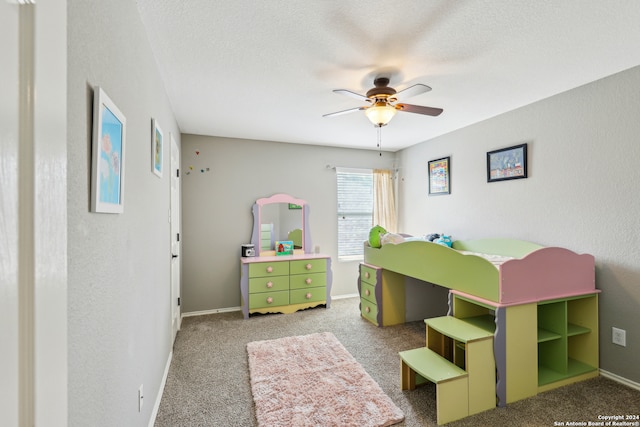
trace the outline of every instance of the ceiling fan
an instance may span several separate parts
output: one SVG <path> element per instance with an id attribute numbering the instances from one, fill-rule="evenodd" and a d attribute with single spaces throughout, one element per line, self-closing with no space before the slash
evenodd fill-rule
<path id="1" fill-rule="evenodd" d="M 327 114 L 322 117 L 331 117 L 358 111 L 364 110 L 366 115 L 373 124 L 378 127 L 386 126 L 398 111 L 402 111 L 431 116 L 439 116 L 444 109 L 403 103 L 398 101 L 430 91 L 430 87 L 423 84 L 415 84 L 398 92 L 393 88 L 389 86 L 389 78 L 385 77 L 378 77 L 374 79 L 374 87 L 368 91 L 363 95 L 344 89 L 337 89 L 332 91 L 344 95 L 366 102 L 368 105 Z"/>

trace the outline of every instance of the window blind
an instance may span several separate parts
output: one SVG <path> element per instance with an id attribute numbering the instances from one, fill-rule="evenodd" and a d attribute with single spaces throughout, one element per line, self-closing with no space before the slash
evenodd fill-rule
<path id="1" fill-rule="evenodd" d="M 337 168 L 337 200 L 338 238 L 338 260 L 357 260 L 363 258 L 363 245 L 367 238 L 372 225 L 373 217 L 373 175 L 371 170 L 363 169 L 349 169 Z"/>

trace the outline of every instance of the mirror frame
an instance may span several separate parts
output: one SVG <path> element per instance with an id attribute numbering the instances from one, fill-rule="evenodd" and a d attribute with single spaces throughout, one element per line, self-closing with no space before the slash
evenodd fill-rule
<path id="1" fill-rule="evenodd" d="M 260 246 L 261 214 L 262 207 L 266 205 L 280 203 L 289 203 L 298 205 L 302 207 L 302 249 L 294 250 L 294 254 L 309 254 L 313 252 L 312 242 L 311 237 L 308 218 L 309 218 L 309 206 L 305 200 L 296 198 L 287 194 L 279 193 L 266 198 L 260 198 L 254 204 L 252 210 L 254 219 L 251 242 L 254 246 L 256 252 L 256 256 L 275 256 L 275 250 L 266 251 L 262 251 Z"/>

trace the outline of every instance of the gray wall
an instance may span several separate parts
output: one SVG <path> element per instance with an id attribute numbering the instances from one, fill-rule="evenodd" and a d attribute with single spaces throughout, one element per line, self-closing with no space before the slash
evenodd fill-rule
<path id="1" fill-rule="evenodd" d="M 168 217 L 169 201 L 169 132 L 173 133 L 179 143 L 180 135 L 134 2 L 126 0 L 96 2 L 69 0 L 68 5 L 68 299 L 69 426 L 144 426 L 148 424 L 171 348 L 170 285 L 170 250 Z M 89 212 L 92 105 L 92 88 L 95 84 L 102 87 L 126 117 L 124 214 L 98 214 Z M 164 159 L 164 177 L 160 179 L 151 173 L 151 117 L 158 119 L 165 136 Z M 137 396 L 139 384 L 144 384 L 145 402 L 142 413 L 138 413 Z"/>
<path id="2" fill-rule="evenodd" d="M 334 280 L 332 295 L 356 294 L 357 262 L 337 262 L 336 174 L 334 169 L 327 169 L 327 165 L 365 168 L 392 167 L 395 154 L 367 151 L 262 141 L 233 139 L 182 134 L 183 257 L 182 306 L 184 312 L 189 312 L 236 307 L 240 306 L 240 265 L 239 260 L 241 244 L 250 242 L 253 223 L 252 206 L 257 199 L 279 193 L 287 193 L 307 201 L 310 206 L 309 217 L 313 246 L 319 246 L 321 252 L 332 256 Z"/>
<path id="3" fill-rule="evenodd" d="M 601 368 L 636 382 L 640 382 L 640 287 L 640 199 L 638 193 L 640 178 L 640 96 L 640 68 L 633 69 L 533 104 L 407 149 L 397 153 L 401 174 L 399 182 L 400 229 L 409 233 L 445 232 L 457 239 L 492 237 L 510 237 L 529 240 L 548 246 L 562 246 L 580 253 L 592 253 L 596 261 L 596 287 L 602 290 L 600 301 L 600 346 Z M 529 179 L 490 183 L 486 183 L 486 152 L 525 142 L 529 144 Z M 452 195 L 428 197 L 426 161 L 450 155 Z M 611 344 L 611 326 L 626 329 L 627 348 Z"/>

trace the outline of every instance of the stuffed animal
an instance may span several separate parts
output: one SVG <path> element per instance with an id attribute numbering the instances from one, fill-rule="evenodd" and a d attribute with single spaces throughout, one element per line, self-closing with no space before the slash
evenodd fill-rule
<path id="1" fill-rule="evenodd" d="M 436 233 L 431 233 L 433 234 L 427 234 L 425 237 L 425 239 L 431 242 L 435 241 L 436 239 L 440 238 L 440 234 Z"/>
<path id="2" fill-rule="evenodd" d="M 452 241 L 451 237 L 443 234 L 438 238 L 433 241 L 435 243 L 450 247 L 452 246 Z"/>
<path id="3" fill-rule="evenodd" d="M 380 248 L 381 246 L 381 237 L 382 235 L 387 233 L 386 229 L 378 225 L 377 225 L 373 227 L 372 227 L 369 234 L 369 243 L 370 247 L 376 248 Z"/>

